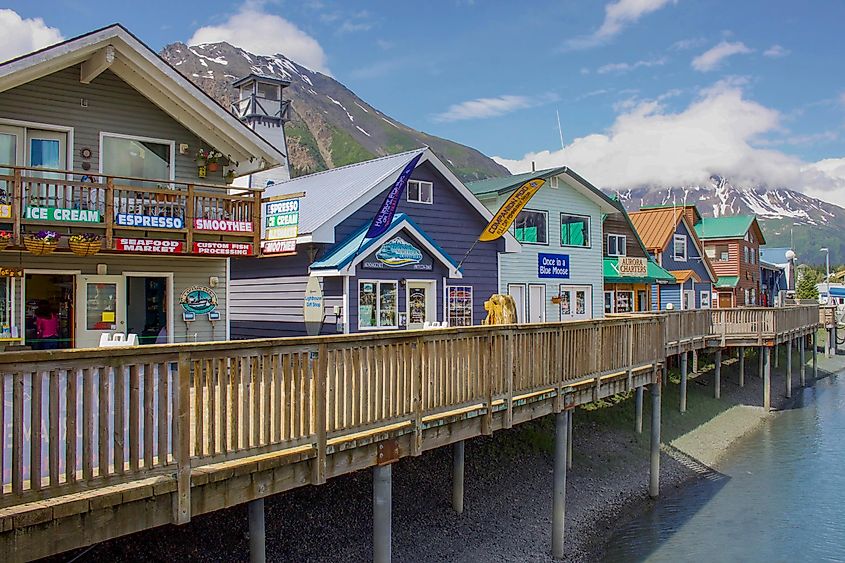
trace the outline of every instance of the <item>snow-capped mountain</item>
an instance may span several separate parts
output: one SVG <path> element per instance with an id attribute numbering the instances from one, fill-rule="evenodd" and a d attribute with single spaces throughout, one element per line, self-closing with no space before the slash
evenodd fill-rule
<path id="1" fill-rule="evenodd" d="M 695 204 L 703 216 L 717 216 L 743 214 L 754 214 L 758 217 L 769 247 L 788 247 L 793 245 L 803 263 L 819 263 L 824 260 L 819 248 L 826 246 L 830 248 L 832 259 L 845 260 L 845 243 L 840 232 L 845 223 L 845 209 L 809 196 L 797 190 L 782 187 L 750 186 L 735 185 L 728 178 L 713 176 L 707 184 L 675 187 L 643 187 L 619 190 L 606 190 L 612 194 L 618 196 L 628 210 L 636 210 L 643 206 L 673 204 L 682 205 L 686 203 Z"/>
<path id="2" fill-rule="evenodd" d="M 283 93 L 292 103 L 292 119 L 286 126 L 292 173 L 299 175 L 344 165 L 427 145 L 463 179 L 468 181 L 507 174 L 507 170 L 475 149 L 412 129 L 369 105 L 333 78 L 300 65 L 281 54 L 271 56 L 257 55 L 223 42 L 189 46 L 177 42 L 164 48 L 160 55 L 188 78 L 193 81 L 228 108 L 235 95 L 231 85 L 234 81 L 252 73 L 289 80 L 291 84 Z"/>

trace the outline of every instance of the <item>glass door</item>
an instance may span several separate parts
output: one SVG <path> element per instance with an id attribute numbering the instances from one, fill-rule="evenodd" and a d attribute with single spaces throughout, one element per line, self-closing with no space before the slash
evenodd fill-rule
<path id="1" fill-rule="evenodd" d="M 23 165 L 24 159 L 24 145 L 23 140 L 24 130 L 20 128 L 4 126 L 0 125 L 0 222 L 11 219 L 12 194 L 13 188 L 11 180 L 6 178 L 13 176 L 13 170 L 5 166 Z"/>
<path id="2" fill-rule="evenodd" d="M 560 285 L 560 317 L 561 321 L 574 320 L 592 319 L 591 286 L 574 286 Z"/>
<path id="3" fill-rule="evenodd" d="M 76 343 L 77 347 L 99 347 L 101 334 L 126 333 L 124 314 L 126 309 L 125 305 L 124 276 L 88 276 L 82 275 L 78 277 L 77 296 Z"/>
<path id="4" fill-rule="evenodd" d="M 67 133 L 61 132 L 33 129 L 26 129 L 26 162 L 28 167 L 61 170 L 67 169 Z M 57 173 L 38 171 L 29 172 L 30 176 L 45 178 L 43 182 L 30 181 L 27 192 L 29 196 L 27 203 L 31 205 L 54 208 L 71 208 L 71 194 L 68 188 L 61 182 L 49 181 L 62 179 L 62 175 Z"/>
<path id="5" fill-rule="evenodd" d="M 407 282 L 407 296 L 406 294 L 408 313 L 408 329 L 412 330 L 424 328 L 424 323 L 436 321 L 434 301 L 435 289 L 434 291 L 433 282 Z"/>

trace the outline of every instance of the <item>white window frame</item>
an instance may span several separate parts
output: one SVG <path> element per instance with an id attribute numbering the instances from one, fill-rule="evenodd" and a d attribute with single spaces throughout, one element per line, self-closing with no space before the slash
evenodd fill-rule
<path id="1" fill-rule="evenodd" d="M 708 290 L 699 290 L 699 301 L 701 309 L 710 309 L 712 305 L 711 304 L 711 292 Z M 705 300 L 707 304 L 705 306 Z"/>
<path id="2" fill-rule="evenodd" d="M 582 214 L 574 213 L 561 212 L 559 216 L 558 235 L 559 243 L 562 248 L 592 248 L 592 243 L 593 237 L 591 216 Z M 563 216 L 582 218 L 586 219 L 588 244 L 586 245 L 580 245 L 564 244 L 562 238 Z"/>
<path id="3" fill-rule="evenodd" d="M 408 180 L 408 185 L 406 188 L 406 200 L 411 203 L 417 203 L 431 205 L 433 204 L 433 184 L 432 182 L 417 180 Z M 411 199 L 411 192 L 410 188 L 411 184 L 416 184 L 418 188 L 417 192 L 420 197 L 417 199 Z M 427 202 L 421 198 L 423 191 L 423 186 L 428 186 L 429 192 L 429 199 Z"/>
<path id="4" fill-rule="evenodd" d="M 607 256 L 623 257 L 627 256 L 627 236 L 625 235 L 607 233 L 607 247 L 608 249 Z M 616 247 L 616 252 L 611 252 L 611 247 L 610 243 L 612 237 L 615 241 Z M 621 253 L 619 252 L 620 246 L 620 238 L 621 240 Z"/>
<path id="5" fill-rule="evenodd" d="M 636 294 L 634 290 L 616 290 L 615 294 L 616 292 L 614 303 L 614 311 L 619 311 L 619 305 L 618 301 L 620 296 L 623 294 L 627 294 L 629 297 L 628 307 L 630 309 L 624 313 L 631 313 L 636 312 L 636 304 L 635 300 Z"/>
<path id="6" fill-rule="evenodd" d="M 104 138 L 107 137 L 159 144 L 168 145 L 170 149 L 169 154 L 170 159 L 169 174 L 169 178 L 162 178 L 142 179 L 147 181 L 164 180 L 175 181 L 176 163 L 175 140 L 154 138 L 141 136 L 101 131 L 99 137 L 99 160 L 98 172 L 103 176 L 104 154 Z"/>
<path id="7" fill-rule="evenodd" d="M 27 130 L 31 129 L 58 132 L 67 134 L 66 145 L 66 170 L 73 171 L 74 157 L 74 141 L 75 137 L 74 128 L 72 127 L 15 119 L 0 118 L 0 125 L 5 125 L 22 129 L 23 137 L 22 142 L 26 146 L 27 135 Z M 24 146 L 24 152 L 22 158 L 26 159 L 26 154 L 28 147 Z"/>
<path id="8" fill-rule="evenodd" d="M 519 213 L 513 223 L 512 228 L 512 233 L 516 239 L 516 222 L 520 214 L 524 212 L 539 213 L 545 215 L 545 236 L 546 242 L 533 242 L 516 240 L 522 245 L 549 246 L 549 212 L 544 210 L 524 208 Z"/>
<path id="9" fill-rule="evenodd" d="M 449 326 L 472 326 L 474 321 L 474 298 L 472 285 L 446 285 L 446 320 Z M 454 289 L 458 289 L 469 292 L 469 325 L 456 325 L 452 323 L 453 318 L 451 308 L 450 310 L 451 300 L 450 292 Z"/>
<path id="10" fill-rule="evenodd" d="M 554 189 L 558 189 L 559 187 L 559 177 L 557 176 L 552 176 L 549 182 L 550 188 Z"/>
<path id="11" fill-rule="evenodd" d="M 687 235 L 681 234 L 674 234 L 673 237 L 673 257 L 674 261 L 679 262 L 684 262 L 688 261 L 688 239 Z M 678 255 L 676 246 L 678 242 L 683 242 L 684 253 L 682 257 Z"/>
<path id="12" fill-rule="evenodd" d="M 605 314 L 611 314 L 615 313 L 615 292 L 612 290 L 604 290 L 604 304 Z M 607 302 L 608 296 L 610 299 L 610 309 L 608 312 L 607 308 L 608 300 Z"/>
<path id="13" fill-rule="evenodd" d="M 394 280 L 362 279 L 358 279 L 359 288 L 357 300 L 358 312 L 358 330 L 363 331 L 372 331 L 398 329 L 399 313 L 399 292 L 398 281 Z M 361 286 L 364 283 L 373 283 L 376 287 L 376 326 L 361 326 L 360 304 Z M 380 287 L 382 284 L 395 286 L 396 292 L 396 325 L 380 325 L 381 302 L 380 301 Z"/>

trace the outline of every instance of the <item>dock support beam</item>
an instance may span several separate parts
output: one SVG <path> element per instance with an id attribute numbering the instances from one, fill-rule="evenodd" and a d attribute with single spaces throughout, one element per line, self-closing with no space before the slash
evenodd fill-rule
<path id="1" fill-rule="evenodd" d="M 826 353 L 826 357 L 832 357 L 834 348 L 833 347 L 834 338 L 835 338 L 834 332 L 834 328 L 830 327 L 827 332 Z"/>
<path id="2" fill-rule="evenodd" d="M 574 415 L 575 409 L 573 408 L 566 411 L 568 415 L 567 430 L 567 468 L 570 469 L 572 468 L 573 458 L 572 454 L 573 446 L 573 437 L 574 419 Z"/>
<path id="3" fill-rule="evenodd" d="M 685 414 L 687 405 L 687 390 L 688 368 L 688 352 L 681 353 L 681 371 L 680 394 L 680 412 Z"/>
<path id="4" fill-rule="evenodd" d="M 718 349 L 715 353 L 715 357 L 714 382 L 714 396 L 716 399 L 720 399 L 721 393 L 721 378 L 722 356 L 722 350 Z"/>
<path id="5" fill-rule="evenodd" d="M 769 347 L 765 347 L 763 352 L 764 356 L 763 392 L 763 403 L 764 411 L 768 413 L 771 409 L 771 350 Z"/>
<path id="6" fill-rule="evenodd" d="M 554 465 L 552 540 L 552 554 L 555 559 L 564 559 L 565 496 L 566 488 L 567 460 L 568 413 L 564 411 L 555 415 L 555 442 Z"/>
<path id="7" fill-rule="evenodd" d="M 250 558 L 250 563 L 264 563 L 266 560 L 265 525 L 264 498 L 260 498 L 249 502 L 248 507 L 249 538 Z"/>
<path id="8" fill-rule="evenodd" d="M 661 388 L 660 383 L 654 383 L 650 385 L 650 390 L 652 406 L 651 412 L 650 445 L 650 471 L 649 494 L 651 498 L 657 498 L 659 495 L 659 476 L 660 454 L 661 414 Z"/>
<path id="9" fill-rule="evenodd" d="M 643 386 L 639 386 L 636 388 L 635 403 L 635 430 L 638 434 L 642 434 L 643 403 L 644 390 Z"/>
<path id="10" fill-rule="evenodd" d="M 812 337 L 812 350 L 813 354 L 812 359 L 813 373 L 813 377 L 814 381 L 818 379 L 817 349 L 817 332 L 813 332 Z"/>
<path id="11" fill-rule="evenodd" d="M 791 338 L 788 342 L 786 359 L 787 363 L 786 378 L 786 398 L 792 398 L 792 372 L 793 368 L 792 363 L 792 351 L 793 343 Z"/>
<path id="12" fill-rule="evenodd" d="M 462 514 L 464 502 L 464 482 L 465 452 L 464 441 L 462 440 L 453 444 L 452 471 L 452 506 L 456 513 Z"/>
<path id="13" fill-rule="evenodd" d="M 774 367 L 777 368 L 779 367 L 779 348 L 777 344 L 775 344 L 773 349 L 774 359 Z"/>
<path id="14" fill-rule="evenodd" d="M 806 387 L 806 359 L 805 354 L 806 340 L 806 336 L 801 336 L 798 340 L 799 350 L 800 370 L 799 368 L 800 386 L 802 387 Z"/>
<path id="15" fill-rule="evenodd" d="M 387 563 L 391 562 L 392 540 L 392 471 L 391 464 L 373 467 L 373 563 Z"/>
<path id="16" fill-rule="evenodd" d="M 762 379 L 764 375 L 764 346 L 763 348 L 762 346 L 758 348 L 759 352 L 759 368 L 758 377 Z"/>
<path id="17" fill-rule="evenodd" d="M 739 349 L 739 386 L 744 388 L 745 378 L 745 346 L 740 346 Z"/>

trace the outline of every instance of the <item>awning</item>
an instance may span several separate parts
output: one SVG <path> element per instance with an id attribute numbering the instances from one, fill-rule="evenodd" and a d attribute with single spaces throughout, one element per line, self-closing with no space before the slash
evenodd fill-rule
<path id="1" fill-rule="evenodd" d="M 675 279 L 670 273 L 651 260 L 647 261 L 647 273 L 646 277 L 638 277 L 620 276 L 616 267 L 618 263 L 618 258 L 614 257 L 605 257 L 603 260 L 603 275 L 605 283 L 651 284 L 664 282 L 667 283 L 674 283 Z"/>
<path id="2" fill-rule="evenodd" d="M 715 284 L 715 288 L 719 289 L 726 288 L 735 288 L 737 285 L 739 280 L 739 276 L 720 276 Z"/>
<path id="3" fill-rule="evenodd" d="M 462 278 L 462 273 L 458 268 L 458 263 L 430 237 L 409 217 L 403 213 L 397 213 L 388 229 L 382 236 L 371 239 L 365 237 L 370 223 L 365 224 L 362 228 L 339 244 L 325 256 L 311 264 L 310 269 L 311 275 L 326 276 L 346 276 L 355 275 L 355 266 L 360 262 L 374 249 L 404 229 L 411 233 L 420 245 L 436 260 L 440 262 L 448 269 L 450 278 Z"/>
<path id="4" fill-rule="evenodd" d="M 677 271 L 672 271 L 671 273 L 677 283 L 683 284 L 691 278 L 696 282 L 701 282 L 701 278 L 695 271 L 691 270 L 679 270 Z"/>

